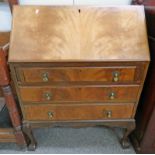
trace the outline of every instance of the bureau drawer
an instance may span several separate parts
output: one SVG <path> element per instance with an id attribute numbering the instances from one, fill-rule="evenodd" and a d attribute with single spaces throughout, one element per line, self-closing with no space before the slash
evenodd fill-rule
<path id="1" fill-rule="evenodd" d="M 111 119 L 120 119 L 131 118 L 133 110 L 134 104 L 121 104 L 107 105 L 109 104 L 101 105 L 92 105 L 87 104 L 83 105 L 55 105 L 57 106 L 51 105 L 40 105 L 34 106 L 36 105 L 28 106 L 24 106 L 24 110 L 25 118 L 26 120 L 37 121 L 49 121 L 47 120 L 60 121 L 79 120 L 92 120 Z"/>
<path id="2" fill-rule="evenodd" d="M 137 80 L 136 77 L 136 66 L 125 67 L 121 67 L 117 66 L 119 67 L 66 67 L 60 68 L 62 67 L 52 68 L 39 68 L 35 67 L 27 68 L 18 68 L 18 73 L 21 81 L 27 83 L 48 83 L 67 82 L 96 82 L 94 81 L 103 82 L 112 82 L 116 83 L 123 82 L 134 82 Z"/>
<path id="3" fill-rule="evenodd" d="M 23 102 L 63 102 L 73 102 L 71 101 L 80 102 L 134 102 L 137 100 L 137 96 L 139 91 L 139 86 L 92 86 L 86 86 L 80 87 L 82 86 L 76 87 L 78 86 L 66 87 L 47 87 L 43 86 L 45 87 L 19 87 L 19 90 L 21 98 Z"/>

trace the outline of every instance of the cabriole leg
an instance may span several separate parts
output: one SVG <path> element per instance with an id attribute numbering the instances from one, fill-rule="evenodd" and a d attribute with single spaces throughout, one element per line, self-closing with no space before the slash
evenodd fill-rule
<path id="1" fill-rule="evenodd" d="M 129 136 L 131 132 L 135 129 L 135 122 L 131 122 L 129 125 L 128 127 L 127 125 L 127 129 L 126 127 L 123 137 L 120 142 L 122 146 L 122 148 L 125 148 L 123 149 L 128 148 L 130 147 L 129 139 L 128 135 Z"/>
<path id="2" fill-rule="evenodd" d="M 23 126 L 23 131 L 27 137 L 29 142 L 28 149 L 30 151 L 34 151 L 36 148 L 36 142 L 32 132 L 32 130 L 29 124 L 28 123 L 24 123 Z"/>

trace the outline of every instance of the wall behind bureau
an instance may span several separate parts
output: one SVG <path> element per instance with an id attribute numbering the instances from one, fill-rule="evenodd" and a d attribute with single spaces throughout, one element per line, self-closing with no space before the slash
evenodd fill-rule
<path id="1" fill-rule="evenodd" d="M 126 5 L 131 4 L 131 0 L 19 0 L 19 3 L 23 5 L 74 5 L 72 4 L 77 5 Z"/>

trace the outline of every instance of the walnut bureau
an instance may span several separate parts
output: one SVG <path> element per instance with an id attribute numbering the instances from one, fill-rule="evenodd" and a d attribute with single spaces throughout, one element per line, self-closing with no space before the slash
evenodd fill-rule
<path id="1" fill-rule="evenodd" d="M 15 6 L 13 12 L 13 21 L 9 57 L 9 61 L 12 77 L 15 83 L 18 96 L 23 117 L 23 130 L 30 140 L 29 149 L 34 150 L 36 145 L 31 129 L 35 127 L 42 127 L 50 125 L 55 126 L 78 126 L 103 125 L 113 127 L 121 127 L 126 129 L 123 137 L 121 143 L 124 148 L 129 147 L 128 136 L 135 127 L 135 121 L 134 117 L 141 92 L 147 71 L 150 59 L 145 22 L 144 8 L 140 6 L 106 7 L 84 6 L 79 7 L 41 6 Z"/>

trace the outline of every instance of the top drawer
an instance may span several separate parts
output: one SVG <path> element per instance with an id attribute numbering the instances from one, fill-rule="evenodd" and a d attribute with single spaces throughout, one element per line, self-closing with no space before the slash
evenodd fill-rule
<path id="1" fill-rule="evenodd" d="M 55 83 L 60 82 L 58 83 L 69 82 L 95 82 L 114 83 L 127 83 L 140 82 L 140 81 L 139 77 L 143 77 L 138 75 L 136 66 L 132 66 L 120 67 L 116 66 L 118 67 L 47 67 L 43 68 L 37 67 L 23 67 L 17 68 L 18 75 L 18 80 L 24 83 Z"/>

